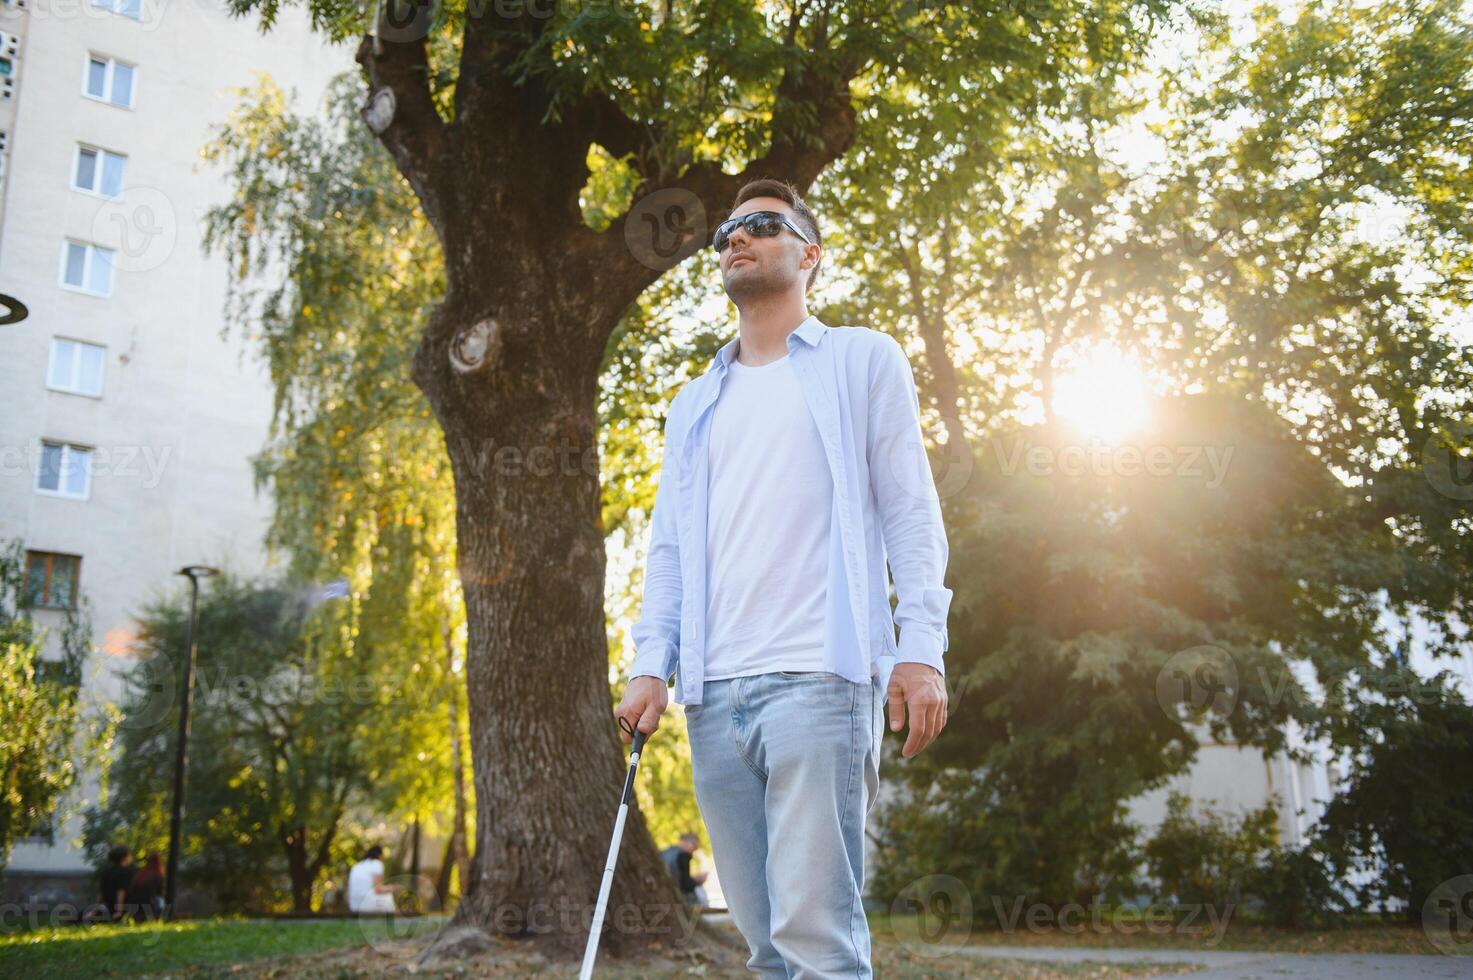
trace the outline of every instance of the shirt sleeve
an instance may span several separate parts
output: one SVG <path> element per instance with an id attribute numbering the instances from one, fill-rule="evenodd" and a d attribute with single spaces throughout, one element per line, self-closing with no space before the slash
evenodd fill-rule
<path id="1" fill-rule="evenodd" d="M 939 501 L 923 439 L 919 413 L 919 398 L 912 369 L 900 343 L 884 333 L 871 374 L 867 435 L 869 472 L 890 571 L 895 584 L 898 602 L 893 616 L 900 631 L 896 661 L 925 663 L 944 674 L 943 653 L 949 645 L 947 618 L 953 592 L 943 584 L 949 552 Z"/>
<path id="2" fill-rule="evenodd" d="M 641 615 L 630 631 L 636 654 L 626 680 L 638 676 L 656 676 L 668 683 L 675 670 L 678 659 L 681 620 L 682 578 L 674 488 L 675 472 L 674 462 L 675 449 L 669 442 L 670 421 L 675 415 L 673 405 L 665 422 L 661 470 L 651 521 L 651 535 L 646 557 Z"/>

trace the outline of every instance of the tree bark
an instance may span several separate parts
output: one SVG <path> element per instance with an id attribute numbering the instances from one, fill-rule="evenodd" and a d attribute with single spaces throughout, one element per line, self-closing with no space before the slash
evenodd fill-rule
<path id="1" fill-rule="evenodd" d="M 595 393 L 598 359 L 575 345 L 557 345 L 557 323 L 531 321 L 521 335 L 545 338 L 538 363 L 499 372 L 494 384 L 478 379 L 474 396 L 441 356 L 419 357 L 416 372 L 444 429 L 456 486 L 459 566 L 467 608 L 469 651 L 466 667 L 477 826 L 470 886 L 456 917 L 497 933 L 531 934 L 571 953 L 583 947 L 601 879 L 626 762 L 611 714 L 603 601 L 605 558 L 597 459 Z M 684 907 L 636 808 L 631 813 L 607 912 L 610 950 L 663 933 L 673 940 L 688 933 Z"/>

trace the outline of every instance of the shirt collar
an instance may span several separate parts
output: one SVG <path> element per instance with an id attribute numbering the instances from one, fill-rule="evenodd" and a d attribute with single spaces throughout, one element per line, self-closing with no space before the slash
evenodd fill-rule
<path id="1" fill-rule="evenodd" d="M 787 341 L 791 350 L 792 336 L 797 336 L 811 347 L 816 347 L 820 340 L 830 328 L 815 315 L 810 314 L 792 333 Z M 736 356 L 736 350 L 740 336 L 739 332 L 720 348 L 711 365 L 712 370 L 719 370 L 724 373 L 725 369 Z"/>

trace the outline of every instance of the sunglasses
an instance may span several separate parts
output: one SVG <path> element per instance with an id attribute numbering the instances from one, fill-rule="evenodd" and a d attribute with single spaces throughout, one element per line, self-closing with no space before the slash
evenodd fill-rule
<path id="1" fill-rule="evenodd" d="M 786 227 L 806 243 L 812 244 L 808 237 L 781 213 L 766 210 L 752 212 L 739 218 L 728 219 L 716 227 L 711 246 L 718 254 L 725 249 L 733 232 L 740 226 L 754 237 L 772 237 L 778 235 Z"/>

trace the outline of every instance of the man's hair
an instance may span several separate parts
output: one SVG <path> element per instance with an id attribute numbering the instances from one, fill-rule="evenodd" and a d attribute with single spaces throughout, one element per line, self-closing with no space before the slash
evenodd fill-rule
<path id="1" fill-rule="evenodd" d="M 379 845 L 373 845 L 366 850 L 364 860 L 372 860 L 381 859 L 383 852 L 383 848 Z"/>
<path id="2" fill-rule="evenodd" d="M 125 859 L 131 855 L 131 850 L 128 846 L 119 844 L 112 847 L 109 851 L 108 856 L 110 863 L 115 864 L 121 864 Z"/>
<path id="3" fill-rule="evenodd" d="M 699 843 L 699 838 L 697 834 L 693 832 L 686 832 L 681 835 L 681 840 L 692 840 Z"/>
<path id="4" fill-rule="evenodd" d="M 795 186 L 789 182 L 770 178 L 763 178 L 750 181 L 739 190 L 728 215 L 748 200 L 758 197 L 774 197 L 782 200 L 792 208 L 797 225 L 806 233 L 812 243 L 822 245 L 822 238 L 816 217 L 802 198 Z M 811 290 L 822 262 L 822 254 L 810 271 L 804 291 Z"/>

